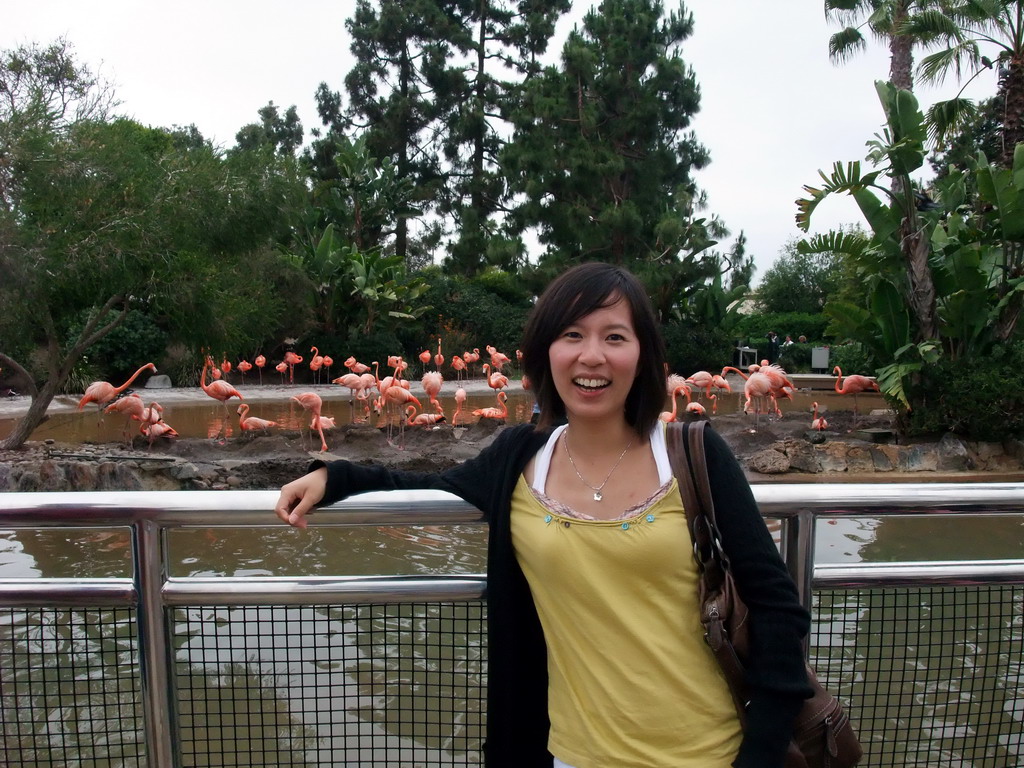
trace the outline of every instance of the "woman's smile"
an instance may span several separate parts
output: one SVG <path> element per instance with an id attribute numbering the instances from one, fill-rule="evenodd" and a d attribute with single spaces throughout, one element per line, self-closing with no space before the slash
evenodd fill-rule
<path id="1" fill-rule="evenodd" d="M 640 347 L 635 331 L 629 304 L 620 299 L 581 318 L 563 330 L 548 349 L 553 382 L 570 418 L 624 418 L 625 401 L 633 385 L 638 368 Z"/>

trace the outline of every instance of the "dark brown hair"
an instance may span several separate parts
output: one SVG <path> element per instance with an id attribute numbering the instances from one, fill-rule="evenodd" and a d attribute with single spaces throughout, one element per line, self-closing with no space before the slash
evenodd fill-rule
<path id="1" fill-rule="evenodd" d="M 666 397 L 665 346 L 651 302 L 642 283 L 629 270 L 602 262 L 589 262 L 569 269 L 554 280 L 539 298 L 527 321 L 523 334 L 523 368 L 540 407 L 538 428 L 545 428 L 566 418 L 565 407 L 555 387 L 550 369 L 549 348 L 563 330 L 591 312 L 623 300 L 630 306 L 633 325 L 640 345 L 638 372 L 625 403 L 625 419 L 638 434 L 644 437 L 653 427 L 664 407 Z"/>

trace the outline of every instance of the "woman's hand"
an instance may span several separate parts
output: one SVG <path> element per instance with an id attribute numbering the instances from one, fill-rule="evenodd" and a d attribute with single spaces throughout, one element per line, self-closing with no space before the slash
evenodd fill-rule
<path id="1" fill-rule="evenodd" d="M 298 528 L 307 528 L 306 515 L 323 499 L 326 490 L 327 472 L 326 467 L 320 467 L 312 472 L 283 486 L 274 511 L 283 522 Z"/>

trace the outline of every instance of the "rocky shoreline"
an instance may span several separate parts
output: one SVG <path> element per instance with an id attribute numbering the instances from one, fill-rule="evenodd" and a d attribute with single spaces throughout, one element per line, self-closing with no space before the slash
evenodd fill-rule
<path id="1" fill-rule="evenodd" d="M 60 491 L 275 489 L 303 472 L 313 458 L 375 462 L 406 470 L 441 471 L 475 455 L 491 442 L 504 425 L 489 419 L 463 427 L 408 428 L 389 437 L 384 431 L 363 425 L 343 425 L 328 433 L 329 452 L 322 454 L 309 450 L 309 441 L 297 432 L 216 441 L 199 438 L 178 440 L 149 450 L 141 437 L 131 448 L 121 444 L 62 444 L 55 441 L 31 442 L 19 450 L 0 453 L 0 492 Z M 948 479 L 1024 480 L 1024 442 L 1017 440 L 1001 444 L 966 441 L 948 433 L 937 440 L 897 444 L 889 431 L 890 417 L 881 410 L 852 424 L 852 414 L 830 413 L 830 431 L 810 432 L 802 420 L 766 421 L 755 426 L 753 417 L 735 416 L 714 417 L 711 421 L 740 459 L 752 482 L 809 482 L 863 480 L 874 481 Z"/>

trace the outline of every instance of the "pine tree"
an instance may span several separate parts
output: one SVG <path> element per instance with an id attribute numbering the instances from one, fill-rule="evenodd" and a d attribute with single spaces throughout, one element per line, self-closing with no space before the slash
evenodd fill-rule
<path id="1" fill-rule="evenodd" d="M 700 93 L 694 74 L 681 57 L 680 46 L 692 34 L 693 18 L 683 7 L 666 15 L 659 0 L 606 0 L 585 16 L 582 30 L 575 30 L 564 44 L 561 67 L 550 67 L 525 85 L 523 103 L 515 115 L 515 136 L 502 157 L 513 188 L 526 198 L 517 215 L 524 226 L 536 226 L 546 249 L 541 266 L 597 259 L 627 265 L 643 273 L 662 318 L 667 317 L 683 286 L 710 277 L 713 268 L 699 256 L 724 229 L 717 220 L 697 216 L 704 200 L 690 174 L 708 163 L 708 153 L 688 127 L 699 108 Z"/>

